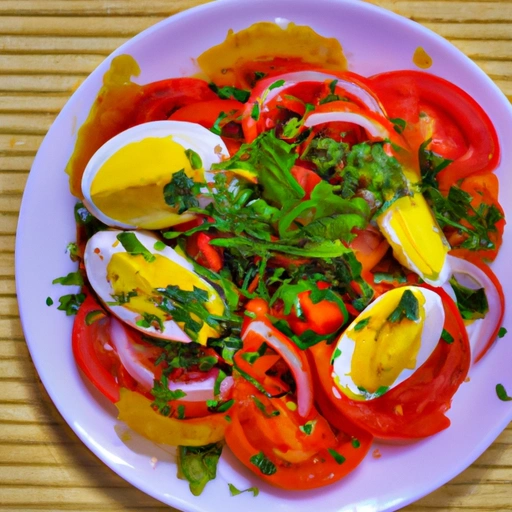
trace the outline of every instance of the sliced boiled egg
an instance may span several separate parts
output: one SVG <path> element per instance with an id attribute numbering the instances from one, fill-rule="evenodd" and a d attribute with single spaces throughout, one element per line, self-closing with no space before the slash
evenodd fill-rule
<path id="1" fill-rule="evenodd" d="M 89 239 L 84 252 L 85 269 L 91 286 L 108 309 L 121 320 L 133 327 L 152 336 L 183 342 L 196 341 L 204 345 L 209 337 L 219 337 L 220 333 L 190 313 L 192 320 L 200 323 L 193 335 L 187 334 L 183 321 L 174 321 L 168 308 L 161 308 L 164 297 L 157 289 L 164 289 L 170 285 L 189 293 L 197 289 L 206 292 L 203 305 L 211 315 L 222 315 L 224 311 L 224 303 L 214 288 L 197 274 L 189 261 L 148 233 L 112 230 L 98 232 Z"/>
<path id="2" fill-rule="evenodd" d="M 376 221 L 380 230 L 392 248 L 394 256 L 400 264 L 419 275 L 424 281 L 434 286 L 441 286 L 450 278 L 450 268 L 447 256 L 450 247 L 429 206 L 421 193 L 416 192 L 413 196 L 405 196 L 398 199 L 385 211 L 377 217 Z"/>
<path id="3" fill-rule="evenodd" d="M 185 213 L 178 215 L 178 208 L 167 204 L 164 199 L 164 187 L 171 181 L 173 174 L 183 170 L 185 174 L 195 182 L 211 181 L 211 176 L 208 172 L 212 165 L 229 156 L 228 150 L 220 137 L 198 124 L 181 121 L 157 121 L 138 125 L 119 134 L 103 145 L 93 156 L 88 163 L 82 178 L 82 191 L 85 205 L 94 216 L 109 226 L 130 229 L 140 228 L 149 229 L 162 229 L 192 219 L 193 215 Z"/>
<path id="4" fill-rule="evenodd" d="M 372 400 L 404 381 L 414 373 L 431 355 L 438 343 L 442 333 L 445 315 L 441 297 L 433 291 L 420 287 L 407 286 L 391 290 L 380 296 L 361 313 L 344 332 L 337 343 L 333 358 L 333 379 L 337 389 L 350 398 L 356 400 Z"/>

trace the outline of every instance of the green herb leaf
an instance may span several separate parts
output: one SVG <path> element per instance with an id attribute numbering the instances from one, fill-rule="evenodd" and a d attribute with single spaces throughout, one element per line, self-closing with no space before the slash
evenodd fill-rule
<path id="1" fill-rule="evenodd" d="M 268 88 L 269 91 L 274 89 L 277 88 L 281 87 L 285 84 L 285 80 L 281 80 L 283 79 L 279 80 L 278 80 L 270 85 Z"/>
<path id="2" fill-rule="evenodd" d="M 329 448 L 328 451 L 330 454 L 340 466 L 342 464 L 346 461 L 346 458 L 342 455 L 337 452 L 333 449 Z"/>
<path id="3" fill-rule="evenodd" d="M 213 91 L 215 93 L 222 99 L 234 99 L 243 103 L 247 102 L 251 94 L 251 92 L 247 90 L 239 89 L 235 87 L 228 86 L 224 86 L 219 88 L 216 84 L 212 83 L 208 85 Z"/>
<path id="4" fill-rule="evenodd" d="M 251 493 L 252 493 L 254 497 L 258 496 L 260 490 L 256 487 L 251 487 L 244 490 L 240 490 L 236 488 L 233 484 L 228 483 L 229 488 L 231 496 L 236 496 L 246 492 Z"/>
<path id="5" fill-rule="evenodd" d="M 216 478 L 217 465 L 222 451 L 222 443 L 218 443 L 200 447 L 190 447 L 182 446 L 178 447 L 178 477 L 187 480 L 189 483 L 190 490 L 194 496 L 199 496 L 203 491 L 207 483 Z"/>
<path id="6" fill-rule="evenodd" d="M 46 301 L 46 305 L 48 306 L 52 306 L 54 302 L 52 298 L 51 297 L 47 297 Z"/>
<path id="7" fill-rule="evenodd" d="M 210 129 L 210 131 L 217 135 L 222 135 L 222 131 L 221 122 L 227 117 L 226 113 L 221 111 L 218 116 L 213 125 Z"/>
<path id="8" fill-rule="evenodd" d="M 116 238 L 117 238 L 122 245 L 126 252 L 134 256 L 138 255 L 142 255 L 144 259 L 148 262 L 152 262 L 156 259 L 154 255 L 139 241 L 135 233 L 131 232 L 123 232 L 118 234 Z"/>
<path id="9" fill-rule="evenodd" d="M 267 407 L 271 407 L 271 405 L 267 406 L 260 400 L 255 396 L 253 394 L 252 398 L 257 408 L 262 412 L 265 417 L 269 418 L 274 417 L 280 415 L 279 411 L 275 409 L 269 411 Z"/>
<path id="10" fill-rule="evenodd" d="M 508 396 L 507 392 L 502 384 L 497 384 L 496 387 L 496 393 L 499 399 L 503 401 L 512 401 L 512 397 Z"/>
<path id="11" fill-rule="evenodd" d="M 277 472 L 277 468 L 273 462 L 265 456 L 261 450 L 258 454 L 254 455 L 250 458 L 250 462 L 254 465 L 260 470 L 262 474 L 269 476 L 273 475 Z"/>
<path id="12" fill-rule="evenodd" d="M 154 249 L 158 251 L 163 251 L 167 247 L 165 243 L 159 240 L 157 241 L 156 241 L 154 245 Z"/>
<path id="13" fill-rule="evenodd" d="M 57 309 L 65 312 L 67 316 L 70 316 L 76 314 L 81 305 L 85 299 L 85 294 L 80 293 L 78 294 L 70 294 L 60 297 L 59 301 L 59 305 Z"/>
<path id="14" fill-rule="evenodd" d="M 441 337 L 446 343 L 451 344 L 454 342 L 454 338 L 453 337 L 447 330 L 443 329 L 442 332 Z"/>
<path id="15" fill-rule="evenodd" d="M 387 319 L 390 322 L 396 323 L 400 322 L 404 319 L 407 319 L 411 321 L 419 321 L 419 306 L 418 299 L 414 295 L 411 290 L 407 290 L 404 291 L 396 309 L 391 313 Z"/>
<path id="16" fill-rule="evenodd" d="M 198 153 L 191 149 L 186 149 L 185 151 L 185 155 L 189 161 L 191 166 L 193 170 L 197 170 L 202 168 L 203 166 L 202 160 Z"/>
<path id="17" fill-rule="evenodd" d="M 167 376 L 163 374 L 160 381 L 155 379 L 151 394 L 153 395 L 154 399 L 152 406 L 157 408 L 157 409 L 162 415 L 167 416 L 172 412 L 169 406 L 169 402 L 180 399 L 186 396 L 186 393 L 179 389 L 173 391 L 168 388 L 169 384 Z"/>
<path id="18" fill-rule="evenodd" d="M 406 121 L 404 119 L 398 118 L 394 118 L 389 120 L 394 124 L 394 129 L 397 133 L 402 134 L 405 129 L 407 125 Z"/>
<path id="19" fill-rule="evenodd" d="M 86 316 L 85 317 L 85 323 L 88 327 L 94 323 L 102 318 L 106 318 L 106 314 L 105 311 L 101 310 L 94 310 L 89 312 L 88 312 Z"/>
<path id="20" fill-rule="evenodd" d="M 299 430 L 305 434 L 307 435 L 311 435 L 313 433 L 315 425 L 317 421 L 318 420 L 312 420 L 307 422 L 303 425 L 299 426 Z"/>
<path id="21" fill-rule="evenodd" d="M 455 294 L 457 301 L 457 305 L 461 315 L 465 319 L 477 319 L 485 317 L 489 309 L 488 303 L 484 288 L 472 289 L 466 287 L 460 284 L 454 276 L 449 281 Z"/>
<path id="22" fill-rule="evenodd" d="M 352 438 L 351 443 L 354 448 L 358 449 L 361 445 L 360 441 L 356 438 Z"/>
<path id="23" fill-rule="evenodd" d="M 136 325 L 143 328 L 148 328 L 153 327 L 161 332 L 165 331 L 164 330 L 164 325 L 162 319 L 156 315 L 144 312 L 142 314 L 142 318 L 136 321 Z"/>
<path id="24" fill-rule="evenodd" d="M 256 121 L 258 121 L 260 116 L 260 107 L 258 102 L 255 102 L 251 110 L 251 118 Z"/>
<path id="25" fill-rule="evenodd" d="M 342 351 L 337 347 L 336 347 L 331 358 L 330 364 L 332 365 L 335 359 L 342 355 Z"/>
<path id="26" fill-rule="evenodd" d="M 354 330 L 357 331 L 361 331 L 363 328 L 367 326 L 370 321 L 371 317 L 368 317 L 360 321 L 354 326 Z"/>
<path id="27" fill-rule="evenodd" d="M 498 332 L 498 338 L 503 338 L 507 333 L 507 329 L 503 327 L 501 327 Z"/>
<path id="28" fill-rule="evenodd" d="M 177 209 L 177 213 L 180 214 L 191 208 L 199 206 L 199 203 L 196 196 L 197 195 L 200 184 L 195 183 L 192 179 L 187 176 L 183 169 L 172 175 L 171 181 L 165 185 L 163 190 L 164 198 L 166 204 Z"/>
<path id="29" fill-rule="evenodd" d="M 68 286 L 75 285 L 82 286 L 84 282 L 82 275 L 79 271 L 69 273 L 65 276 L 57 278 L 52 281 L 52 284 L 59 284 Z"/>

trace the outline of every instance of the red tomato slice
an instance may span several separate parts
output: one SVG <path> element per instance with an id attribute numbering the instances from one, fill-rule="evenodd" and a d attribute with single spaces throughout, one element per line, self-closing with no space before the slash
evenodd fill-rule
<path id="1" fill-rule="evenodd" d="M 135 120 L 134 125 L 142 124 L 146 122 L 162 120 L 168 119 L 172 113 L 186 105 L 208 100 L 214 100 L 218 99 L 217 95 L 209 88 L 206 81 L 194 78 L 173 78 L 150 83 L 143 86 L 141 97 L 135 106 Z"/>
<path id="2" fill-rule="evenodd" d="M 244 103 L 234 100 L 216 99 L 205 101 L 200 101 L 183 106 L 170 115 L 169 120 L 186 121 L 199 124 L 208 129 L 213 127 L 221 112 L 232 118 L 236 117 L 237 113 L 244 107 Z"/>
<path id="3" fill-rule="evenodd" d="M 109 342 L 110 320 L 105 314 L 102 308 L 89 293 L 78 311 L 74 321 L 72 336 L 72 348 L 75 359 L 79 367 L 97 389 L 113 403 L 119 402 L 119 391 L 120 387 L 118 381 L 113 374 L 113 368 L 121 368 L 119 360 L 112 351 L 106 351 L 105 344 Z M 95 314 L 102 317 L 88 324 Z"/>
<path id="4" fill-rule="evenodd" d="M 421 143 L 431 137 L 433 141 L 431 148 L 446 158 L 455 158 L 453 162 L 438 175 L 441 189 L 447 189 L 455 182 L 477 172 L 492 171 L 497 165 L 500 159 L 500 149 L 496 131 L 491 121 L 485 112 L 471 96 L 455 85 L 437 76 L 422 71 L 394 71 L 375 75 L 370 80 L 371 86 L 382 102 L 390 118 L 402 118 L 409 124 L 403 134 L 413 148 L 417 149 Z M 423 133 L 421 115 L 426 115 L 428 123 L 427 130 L 431 132 Z"/>
<path id="5" fill-rule="evenodd" d="M 356 428 L 349 433 L 339 432 L 335 434 L 324 417 L 319 414 L 316 409 L 312 409 L 307 417 L 302 417 L 295 411 L 294 402 L 287 397 L 270 399 L 257 391 L 242 377 L 235 380 L 234 396 L 236 403 L 229 411 L 231 420 L 226 431 L 226 442 L 234 454 L 245 466 L 271 485 L 288 490 L 304 490 L 317 488 L 338 481 L 352 471 L 366 455 L 371 445 L 372 437 L 367 433 Z"/>
<path id="6" fill-rule="evenodd" d="M 451 423 L 444 413 L 450 408 L 452 397 L 466 377 L 470 364 L 470 347 L 465 327 L 456 305 L 443 290 L 424 285 L 441 296 L 445 313 L 445 323 L 444 328 L 455 339 L 451 344 L 441 339 L 436 348 L 427 361 L 410 377 L 380 397 L 367 401 L 352 400 L 340 392 L 333 392 L 333 386 L 331 358 L 335 347 L 320 343 L 309 349 L 317 390 L 316 395 L 320 396 L 319 403 L 321 411 L 330 422 L 340 421 L 340 416 L 367 430 L 377 438 L 395 440 L 422 438 L 436 433 L 448 427 Z"/>
<path id="7" fill-rule="evenodd" d="M 482 205 L 495 206 L 501 213 L 504 217 L 494 224 L 493 230 L 488 232 L 489 240 L 494 244 L 494 248 L 474 250 L 464 249 L 460 248 L 461 244 L 466 240 L 467 236 L 449 228 L 445 228 L 447 238 L 452 248 L 459 250 L 459 256 L 471 259 L 475 257 L 484 260 L 493 261 L 496 257 L 501 246 L 502 242 L 503 233 L 506 222 L 503 209 L 498 201 L 499 185 L 498 179 L 495 174 L 489 172 L 472 175 L 464 179 L 460 185 L 460 188 L 472 196 L 471 205 L 477 211 Z M 467 224 L 465 220 L 461 223 Z"/>

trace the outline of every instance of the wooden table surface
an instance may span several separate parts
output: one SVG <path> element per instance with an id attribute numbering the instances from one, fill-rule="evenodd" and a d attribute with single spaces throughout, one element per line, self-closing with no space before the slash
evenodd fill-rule
<path id="1" fill-rule="evenodd" d="M 153 512 L 171 510 L 125 482 L 99 461 L 78 439 L 61 418 L 42 387 L 30 358 L 19 322 L 14 279 L 14 251 L 17 217 L 23 191 L 33 159 L 47 130 L 74 90 L 109 53 L 129 38 L 167 16 L 204 2 L 200 0 L 0 0 L 0 343 L 0 510 L 34 511 L 39 510 L 108 511 L 149 510 Z M 485 0 L 471 1 L 449 0 L 375 0 L 374 3 L 413 19 L 447 38 L 477 63 L 497 84 L 508 98 L 512 100 L 512 0 Z M 512 425 L 496 441 L 472 466 L 446 485 L 404 510 L 483 511 L 512 510 Z"/>

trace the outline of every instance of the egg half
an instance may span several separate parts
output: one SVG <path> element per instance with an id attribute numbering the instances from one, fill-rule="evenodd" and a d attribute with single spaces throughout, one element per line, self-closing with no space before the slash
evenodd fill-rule
<path id="1" fill-rule="evenodd" d="M 109 226 L 127 229 L 162 229 L 192 219 L 193 215 L 185 213 L 178 214 L 178 208 L 167 204 L 164 199 L 164 188 L 171 180 L 173 175 L 182 170 L 195 182 L 211 181 L 212 176 L 208 172 L 213 163 L 217 163 L 228 157 L 229 153 L 220 136 L 197 124 L 181 121 L 156 121 L 135 126 L 117 135 L 102 146 L 93 156 L 88 163 L 82 178 L 82 191 L 85 205 L 94 216 Z"/>
<path id="2" fill-rule="evenodd" d="M 197 274 L 189 261 L 149 233 L 111 230 L 98 232 L 90 238 L 86 246 L 84 256 L 85 269 L 91 286 L 108 309 L 122 321 L 135 328 L 152 336 L 183 342 L 196 341 L 205 345 L 208 338 L 220 335 L 214 328 L 204 323 L 193 339 L 184 329 L 184 323 L 174 321 L 168 312 L 159 307 L 164 296 L 155 290 L 169 286 L 176 286 L 181 290 L 191 292 L 195 288 L 206 291 L 207 297 L 203 305 L 211 315 L 222 315 L 224 311 L 224 303 L 214 288 Z"/>
<path id="3" fill-rule="evenodd" d="M 433 291 L 418 287 L 406 286 L 391 290 L 380 296 L 357 317 L 340 337 L 333 356 L 333 379 L 337 389 L 350 398 L 356 400 L 373 400 L 410 377 L 430 356 L 439 342 L 443 329 L 445 314 L 440 296 Z M 399 306 L 403 304 L 404 296 L 418 306 L 415 319 L 409 319 L 401 315 L 393 316 Z"/>
<path id="4" fill-rule="evenodd" d="M 450 247 L 429 206 L 421 193 L 416 192 L 413 196 L 405 196 L 394 201 L 390 207 L 376 219 L 378 225 L 381 232 L 385 237 L 392 248 L 395 258 L 404 266 L 417 274 L 426 282 L 434 286 L 442 286 L 449 278 L 451 273 L 447 255 Z"/>

